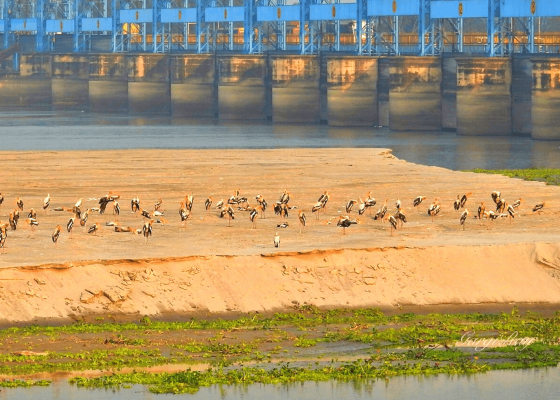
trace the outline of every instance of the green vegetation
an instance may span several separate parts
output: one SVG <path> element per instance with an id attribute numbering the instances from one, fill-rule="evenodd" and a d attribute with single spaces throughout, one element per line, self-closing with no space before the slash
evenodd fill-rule
<path id="1" fill-rule="evenodd" d="M 534 168 L 528 168 L 530 169 L 507 170 L 492 170 L 476 169 L 469 171 L 464 172 L 470 172 L 492 174 L 498 174 L 510 177 L 519 178 L 526 180 L 533 181 L 538 181 L 545 182 L 549 185 L 560 185 L 560 169 Z"/>
<path id="2" fill-rule="evenodd" d="M 53 327 L 31 326 L 0 330 L 0 374 L 22 377 L 40 372 L 98 370 L 113 374 L 90 379 L 78 378 L 71 381 L 82 387 L 129 387 L 134 384 L 147 384 L 154 393 L 174 393 L 195 392 L 199 387 L 215 384 L 279 383 L 310 380 L 383 378 L 405 374 L 468 373 L 481 372 L 493 369 L 510 369 L 552 366 L 560 363 L 560 318 L 558 313 L 548 317 L 529 312 L 523 315 L 515 308 L 508 313 L 486 314 L 438 314 L 418 315 L 407 313 L 389 316 L 376 309 L 336 310 L 321 310 L 313 306 L 304 306 L 289 312 L 270 315 L 252 315 L 230 320 L 223 319 L 211 320 L 194 319 L 178 322 L 160 322 L 144 317 L 138 323 L 112 324 L 100 321 Z M 173 371 L 188 369 L 184 372 L 153 374 L 141 370 L 152 365 L 177 365 Z M 10 380 L 3 383 L 8 387 L 47 384 L 43 381 Z M 296 368 L 288 365 L 294 361 L 305 363 L 314 363 L 314 367 Z M 509 340 L 509 346 L 494 348 L 495 339 Z M 477 342 L 466 347 L 458 344 L 470 339 Z M 513 343 L 521 338 L 531 338 L 531 342 Z M 136 372 L 122 374 L 123 367 Z M 189 367 L 206 371 L 192 371 Z M 343 356 L 344 362 L 337 361 Z"/>
<path id="3" fill-rule="evenodd" d="M 36 381 L 28 380 L 19 380 L 13 379 L 15 380 L 0 380 L 0 387 L 9 388 L 23 387 L 42 386 L 49 386 L 51 382 L 47 380 L 40 380 Z"/>

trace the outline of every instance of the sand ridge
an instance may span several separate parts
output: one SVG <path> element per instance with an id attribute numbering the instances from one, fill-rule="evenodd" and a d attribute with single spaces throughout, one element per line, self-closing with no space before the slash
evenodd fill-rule
<path id="1" fill-rule="evenodd" d="M 216 312 L 278 309 L 304 301 L 323 306 L 372 306 L 376 305 L 499 302 L 539 302 L 558 303 L 558 282 L 560 230 L 560 188 L 498 176 L 451 171 L 443 168 L 417 165 L 395 158 L 388 149 L 277 149 L 269 150 L 150 150 L 67 152 L 0 152 L 0 165 L 3 171 L 1 220 L 7 223 L 7 214 L 14 209 L 17 195 L 26 202 L 17 231 L 9 232 L 6 254 L 0 255 L 0 302 L 3 320 L 32 320 L 36 318 L 61 318 L 113 308 L 126 313 L 156 314 L 163 311 L 187 312 L 204 309 Z M 147 246 L 141 236 L 115 232 L 104 223 L 115 219 L 109 206 L 106 215 L 90 214 L 89 223 L 99 222 L 103 227 L 96 237 L 76 227 L 72 240 L 64 231 L 56 248 L 50 238 L 56 224 L 65 225 L 71 213 L 41 210 L 42 199 L 49 193 L 52 207 L 70 207 L 81 197 L 85 207 L 97 207 L 97 199 L 111 190 L 121 195 L 120 225 L 141 228 L 144 218 L 130 212 L 130 199 L 139 195 L 142 207 L 152 212 L 155 201 L 161 196 L 167 224 L 154 224 L 154 235 Z M 291 205 L 297 206 L 288 219 L 289 229 L 275 227 L 282 220 L 269 209 L 253 230 L 247 212 L 237 211 L 231 228 L 214 208 L 207 213 L 202 205 L 210 194 L 215 202 L 226 200 L 238 187 L 254 206 L 256 194 L 262 194 L 271 206 L 285 188 L 291 192 Z M 359 217 L 365 223 L 348 228 L 346 236 L 335 224 L 348 200 L 363 197 L 370 189 L 378 202 L 373 211 L 387 198 L 390 212 L 395 213 L 394 202 L 400 198 L 409 222 L 391 236 L 387 222 L 374 221 L 369 212 Z M 509 202 L 525 199 L 515 220 L 479 221 L 472 218 L 482 200 L 490 210 L 494 206 L 489 193 L 498 189 Z M 167 292 L 159 279 L 158 289 L 127 290 L 138 282 L 112 272 L 130 270 L 137 276 L 168 273 L 174 283 Z M 393 281 L 366 279 L 380 261 L 368 258 L 378 254 L 390 254 L 401 275 Z M 273 283 L 310 275 L 304 270 L 316 270 L 330 257 L 341 257 L 349 263 L 330 265 L 322 286 L 317 272 L 314 279 L 283 282 L 285 292 Z M 471 212 L 464 232 L 459 225 L 459 215 L 451 206 L 457 195 L 472 192 L 466 207 Z M 186 227 L 181 227 L 178 212 L 179 202 L 191 193 L 195 198 L 193 217 Z M 332 195 L 325 213 L 317 220 L 310 210 L 325 189 Z M 36 209 L 39 226 L 34 233 L 22 223 L 30 207 Z M 444 208 L 433 223 L 425 210 L 436 196 Z M 309 223 L 300 235 L 296 211 L 304 209 Z M 548 202 L 542 216 L 531 212 L 532 205 L 544 201 Z M 411 200 L 420 194 L 428 197 L 422 205 L 414 209 Z M 39 274 L 46 285 L 16 274 Z M 205 277 L 206 287 L 190 277 L 194 268 L 200 271 L 195 276 Z M 280 249 L 273 248 L 274 232 L 278 231 L 282 240 Z M 287 273 L 282 265 L 296 269 Z"/>

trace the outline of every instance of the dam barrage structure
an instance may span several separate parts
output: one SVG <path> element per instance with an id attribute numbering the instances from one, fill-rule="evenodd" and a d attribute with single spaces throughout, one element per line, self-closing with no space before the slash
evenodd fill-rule
<path id="1" fill-rule="evenodd" d="M 551 0 L 1 0 L 0 33 L 4 50 L 16 45 L 24 52 L 102 52 L 125 53 L 131 52 L 162 53 L 184 52 L 211 53 L 218 51 L 233 51 L 246 54 L 261 54 L 268 51 L 289 51 L 299 54 L 317 54 L 324 51 L 343 51 L 358 55 L 439 55 L 445 52 L 474 53 L 502 56 L 517 52 L 524 53 L 558 52 L 559 39 L 547 26 L 557 27 L 560 14 L 560 2 Z"/>
<path id="2" fill-rule="evenodd" d="M 454 130 L 460 135 L 521 135 L 539 139 L 560 140 L 560 113 L 556 112 L 560 99 L 560 56 L 515 54 L 511 57 L 482 57 L 460 54 L 448 54 L 438 57 L 403 56 L 387 57 L 354 56 L 335 53 L 316 55 L 293 55 L 278 53 L 258 55 L 240 55 L 225 53 L 176 55 L 154 54 L 65 54 L 21 53 L 18 71 L 12 69 L 11 59 L 0 63 L 0 111 L 33 110 L 69 110 L 146 115 L 167 115 L 184 118 L 217 118 L 221 120 L 254 120 L 278 123 L 325 124 L 332 126 L 360 126 L 365 127 L 388 126 L 394 130 Z"/>

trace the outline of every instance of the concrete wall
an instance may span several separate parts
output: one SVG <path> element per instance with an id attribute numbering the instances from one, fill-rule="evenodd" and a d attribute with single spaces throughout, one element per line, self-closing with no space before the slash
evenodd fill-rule
<path id="1" fill-rule="evenodd" d="M 247 120 L 267 120 L 266 92 L 267 88 L 267 61 L 265 56 L 228 56 L 218 55 L 217 61 L 218 99 L 219 118 L 224 119 Z"/>
<path id="2" fill-rule="evenodd" d="M 52 76 L 52 56 L 40 54 L 22 54 L 20 60 L 20 64 L 19 87 L 17 91 L 19 99 L 16 107 L 23 108 L 29 108 L 45 110 L 50 110 L 52 107 L 52 84 L 51 80 Z"/>
<path id="3" fill-rule="evenodd" d="M 300 56 L 274 55 L 269 57 L 270 69 L 272 74 L 271 78 L 272 90 L 272 118 L 274 122 L 285 123 L 320 123 L 320 95 L 319 91 L 320 71 L 320 61 L 318 56 Z"/>
<path id="4" fill-rule="evenodd" d="M 126 59 L 126 55 L 114 54 L 90 55 L 88 90 L 90 108 L 92 112 L 107 113 L 128 113 L 128 77 Z"/>
<path id="5" fill-rule="evenodd" d="M 432 57 L 391 57 L 390 72 L 389 112 L 390 116 L 389 127 L 393 130 L 440 130 L 442 125 L 442 113 L 441 84 L 442 78 L 441 59 Z"/>
<path id="6" fill-rule="evenodd" d="M 554 58 L 542 60 L 532 60 L 532 75 L 533 79 L 532 94 L 532 106 L 531 110 L 532 118 L 532 131 L 531 135 L 533 139 L 556 140 L 560 140 L 560 58 Z"/>
<path id="7" fill-rule="evenodd" d="M 52 108 L 55 110 L 81 110 L 85 111 L 89 110 L 89 56 L 83 55 L 52 55 Z"/>
<path id="8" fill-rule="evenodd" d="M 456 130 L 457 124 L 457 63 L 455 55 L 447 55 L 442 58 L 442 129 L 447 130 Z"/>
<path id="9" fill-rule="evenodd" d="M 214 55 L 181 55 L 181 56 L 171 56 L 171 107 L 172 115 L 176 116 L 197 118 L 202 117 L 214 117 L 218 114 L 214 83 L 215 79 Z"/>
<path id="10" fill-rule="evenodd" d="M 464 135 L 510 135 L 512 131 L 511 63 L 510 59 L 496 58 L 457 58 L 457 134 Z"/>
<path id="11" fill-rule="evenodd" d="M 327 116 L 328 124 L 332 126 L 378 126 L 377 88 L 378 72 L 378 59 L 369 57 L 342 56 L 331 56 L 326 58 L 327 104 Z"/>
<path id="12" fill-rule="evenodd" d="M 171 108 L 170 69 L 169 63 L 170 58 L 164 55 L 127 55 L 128 82 L 128 104 L 129 112 L 133 114 L 170 114 Z"/>
<path id="13" fill-rule="evenodd" d="M 521 136 L 530 136 L 532 128 L 531 107 L 532 109 L 532 90 L 533 82 L 531 61 L 529 57 L 521 55 L 512 58 L 512 84 L 511 88 L 512 102 L 512 130 L 513 134 Z"/>
<path id="14" fill-rule="evenodd" d="M 390 80 L 390 58 L 380 58 L 378 62 L 378 126 L 389 126 L 390 114 L 389 106 Z"/>

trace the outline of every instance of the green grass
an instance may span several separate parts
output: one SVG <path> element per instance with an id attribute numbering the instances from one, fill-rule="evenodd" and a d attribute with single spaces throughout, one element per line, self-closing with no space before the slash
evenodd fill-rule
<path id="1" fill-rule="evenodd" d="M 560 185 L 560 169 L 534 168 L 530 168 L 528 169 L 506 170 L 496 170 L 474 169 L 466 172 L 470 172 L 492 174 L 497 174 L 515 178 L 519 178 L 530 181 L 539 181 L 544 182 L 548 185 Z"/>

